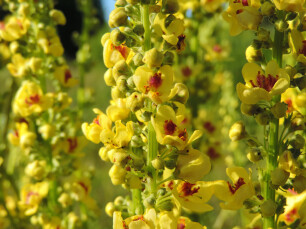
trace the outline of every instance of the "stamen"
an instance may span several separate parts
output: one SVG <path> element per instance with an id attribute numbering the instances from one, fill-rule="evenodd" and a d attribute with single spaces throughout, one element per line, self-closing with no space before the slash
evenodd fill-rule
<path id="1" fill-rule="evenodd" d="M 233 185 L 232 185 L 228 182 L 227 181 L 229 189 L 232 194 L 236 194 L 235 193 L 241 186 L 245 184 L 244 179 L 240 177 L 237 182 Z"/>
<path id="2" fill-rule="evenodd" d="M 180 197 L 192 196 L 193 194 L 197 193 L 200 188 L 201 187 L 195 187 L 194 188 L 195 184 L 192 184 L 188 182 L 185 182 L 181 185 L 179 185 L 178 190 L 180 194 Z"/>
<path id="3" fill-rule="evenodd" d="M 165 134 L 168 135 L 173 135 L 176 129 L 177 125 L 172 122 L 172 120 L 167 120 L 164 122 L 164 126 Z"/>

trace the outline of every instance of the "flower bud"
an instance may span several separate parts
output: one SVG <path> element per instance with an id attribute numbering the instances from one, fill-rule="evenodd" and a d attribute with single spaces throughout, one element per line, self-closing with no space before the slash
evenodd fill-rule
<path id="1" fill-rule="evenodd" d="M 247 61 L 250 63 L 254 62 L 258 62 L 262 60 L 263 55 L 261 49 L 255 49 L 255 47 L 251 45 L 246 49 L 246 52 L 245 53 Z"/>
<path id="2" fill-rule="evenodd" d="M 254 163 L 259 161 L 263 159 L 261 152 L 259 148 L 250 148 L 249 153 L 248 151 L 247 157 L 250 161 Z"/>
<path id="3" fill-rule="evenodd" d="M 286 182 L 289 177 L 290 173 L 289 173 L 284 170 L 280 168 L 278 168 L 274 169 L 271 173 L 271 178 L 272 184 L 277 186 L 281 186 L 285 185 Z"/>
<path id="4" fill-rule="evenodd" d="M 126 76 L 121 75 L 116 81 L 116 84 L 119 90 L 124 93 L 125 92 L 128 90 L 127 81 L 127 80 Z"/>
<path id="5" fill-rule="evenodd" d="M 52 19 L 58 24 L 60 25 L 64 25 L 66 24 L 66 20 L 65 16 L 61 11 L 54 9 L 52 9 L 49 14 Z"/>
<path id="6" fill-rule="evenodd" d="M 119 196 L 115 198 L 114 203 L 115 206 L 120 206 L 124 204 L 125 200 L 122 196 Z"/>
<path id="7" fill-rule="evenodd" d="M 65 208 L 72 204 L 72 200 L 70 196 L 66 193 L 62 193 L 58 199 L 58 202 L 63 206 L 61 207 Z"/>
<path id="8" fill-rule="evenodd" d="M 110 13 L 109 18 L 109 22 L 108 22 L 110 27 L 113 28 L 127 25 L 127 21 L 128 17 L 124 7 L 120 7 L 116 8 Z"/>
<path id="9" fill-rule="evenodd" d="M 165 167 L 169 169 L 174 169 L 176 166 L 176 160 L 174 159 L 169 159 L 164 161 L 165 163 Z"/>
<path id="10" fill-rule="evenodd" d="M 144 204 L 146 208 L 151 208 L 155 206 L 156 200 L 156 199 L 152 193 L 149 197 L 145 198 Z"/>
<path id="11" fill-rule="evenodd" d="M 105 207 L 105 211 L 108 216 L 111 217 L 112 217 L 115 210 L 115 206 L 113 202 L 108 202 Z"/>
<path id="12" fill-rule="evenodd" d="M 271 109 L 271 111 L 275 118 L 279 119 L 280 118 L 284 117 L 286 114 L 286 113 L 288 106 L 287 104 L 282 102 L 283 103 L 276 103 Z"/>
<path id="13" fill-rule="evenodd" d="M 118 148 L 120 149 L 112 149 L 108 151 L 108 156 L 110 161 L 115 164 L 119 166 L 122 165 L 126 164 L 126 159 L 127 159 L 129 155 L 125 150 Z"/>
<path id="14" fill-rule="evenodd" d="M 104 161 L 109 161 L 108 152 L 110 149 L 106 147 L 101 147 L 98 154 L 99 154 L 100 158 Z"/>
<path id="15" fill-rule="evenodd" d="M 113 44 L 117 46 L 121 45 L 125 40 L 125 35 L 118 29 L 114 29 L 110 34 L 110 38 Z"/>
<path id="16" fill-rule="evenodd" d="M 306 190 L 306 178 L 302 175 L 298 175 L 300 176 L 296 176 L 293 181 L 293 187 L 296 192 L 301 193 Z"/>
<path id="17" fill-rule="evenodd" d="M 111 94 L 113 99 L 115 100 L 119 98 L 124 98 L 125 97 L 124 93 L 121 92 L 118 88 L 119 87 L 113 87 L 111 90 Z"/>
<path id="18" fill-rule="evenodd" d="M 164 168 L 164 162 L 161 158 L 157 157 L 159 158 L 156 158 L 151 162 L 153 167 L 157 170 L 160 170 Z"/>
<path id="19" fill-rule="evenodd" d="M 34 145 L 36 138 L 36 134 L 32 132 L 27 132 L 21 136 L 20 139 L 20 144 L 22 149 L 25 149 Z"/>
<path id="20" fill-rule="evenodd" d="M 16 41 L 14 41 L 10 43 L 9 47 L 10 51 L 12 54 L 17 54 L 15 53 L 19 52 L 19 47 L 20 47 L 18 42 Z"/>
<path id="21" fill-rule="evenodd" d="M 46 161 L 41 161 L 35 160 L 27 165 L 25 169 L 25 173 L 29 176 L 35 178 L 37 180 L 41 180 L 46 174 Z"/>
<path id="22" fill-rule="evenodd" d="M 297 86 L 300 90 L 302 90 L 306 88 L 306 76 L 300 76 L 302 77 L 298 77 L 294 78 L 294 81 Z M 305 72 L 305 68 L 304 70 L 301 70 Z"/>
<path id="23" fill-rule="evenodd" d="M 110 33 L 105 33 L 101 38 L 101 43 L 103 47 L 106 42 L 107 41 L 110 39 Z"/>
<path id="24" fill-rule="evenodd" d="M 32 57 L 29 62 L 28 65 L 33 73 L 37 73 L 37 72 L 41 67 L 42 60 L 41 58 L 33 57 Z"/>
<path id="25" fill-rule="evenodd" d="M 280 155 L 279 160 L 279 168 L 280 168 L 288 172 L 294 173 L 295 174 L 299 173 L 300 168 L 297 162 L 293 156 L 291 152 L 292 151 L 286 150 Z"/>
<path id="26" fill-rule="evenodd" d="M 305 144 L 305 140 L 304 137 L 299 134 L 296 135 L 292 138 L 290 139 L 289 143 L 293 148 L 298 149 L 303 149 Z"/>
<path id="27" fill-rule="evenodd" d="M 129 75 L 130 73 L 129 67 L 128 66 L 125 61 L 126 60 L 122 60 L 120 61 L 119 61 L 114 65 L 113 69 L 112 74 L 115 80 L 117 81 L 118 78 L 122 75 Z"/>
<path id="28" fill-rule="evenodd" d="M 126 0 L 128 3 L 134 5 L 140 2 L 140 0 Z"/>
<path id="29" fill-rule="evenodd" d="M 144 28 L 142 24 L 138 24 L 134 26 L 136 27 L 133 28 L 133 32 L 139 36 L 142 36 L 144 33 Z"/>
<path id="30" fill-rule="evenodd" d="M 177 101 L 184 104 L 186 103 L 189 97 L 189 93 L 188 89 L 186 85 L 181 83 L 176 83 L 173 89 L 173 90 L 177 90 L 177 91 L 176 95 L 172 98 L 172 100 Z"/>
<path id="31" fill-rule="evenodd" d="M 274 4 L 268 1 L 266 1 L 262 4 L 261 9 L 261 11 L 262 15 L 267 16 L 269 16 L 273 14 L 275 10 L 275 8 Z"/>
<path id="32" fill-rule="evenodd" d="M 242 121 L 237 121 L 239 122 L 234 123 L 230 129 L 229 132 L 229 136 L 232 141 L 237 141 L 243 139 L 247 136 L 247 131 L 246 133 L 245 127 Z"/>
<path id="33" fill-rule="evenodd" d="M 30 7 L 29 3 L 25 2 L 21 4 L 20 5 L 18 10 L 18 14 L 22 15 L 24 17 L 28 16 L 30 13 Z"/>
<path id="34" fill-rule="evenodd" d="M 269 41 L 270 37 L 270 32 L 268 30 L 261 28 L 260 28 L 257 34 L 257 39 L 260 41 Z"/>
<path id="35" fill-rule="evenodd" d="M 112 68 L 109 68 L 104 74 L 104 80 L 107 86 L 115 86 L 116 84 L 116 82 L 113 76 L 112 72 Z"/>
<path id="36" fill-rule="evenodd" d="M 251 116 L 256 115 L 261 112 L 262 112 L 262 107 L 261 109 L 258 105 L 254 104 L 249 104 L 241 103 L 241 112 L 245 115 Z"/>
<path id="37" fill-rule="evenodd" d="M 277 20 L 275 23 L 275 28 L 280 32 L 284 32 L 288 27 L 288 23 L 285 21 L 281 20 Z"/>
<path id="38" fill-rule="evenodd" d="M 176 13 L 179 9 L 179 7 L 178 0 L 165 0 L 163 1 L 162 2 L 162 13 L 167 14 L 172 14 Z"/>
<path id="39" fill-rule="evenodd" d="M 54 136 L 55 132 L 55 126 L 53 126 L 49 124 L 45 124 L 41 126 L 40 126 L 38 130 L 38 131 L 41 135 L 44 140 L 50 139 L 50 138 Z"/>
<path id="40" fill-rule="evenodd" d="M 157 205 L 158 209 L 162 211 L 172 211 L 173 207 L 173 204 L 171 200 L 166 200 L 168 201 L 163 201 Z"/>
<path id="41" fill-rule="evenodd" d="M 271 120 L 271 116 L 269 112 L 265 111 L 264 112 L 257 114 L 255 117 L 256 122 L 260 125 L 268 125 Z"/>
<path id="42" fill-rule="evenodd" d="M 123 7 L 127 4 L 126 0 L 117 0 L 115 4 L 116 7 Z"/>
<path id="43" fill-rule="evenodd" d="M 289 65 L 286 65 L 285 69 L 287 73 L 290 77 L 291 80 L 295 75 L 297 72 L 295 68 Z"/>
<path id="44" fill-rule="evenodd" d="M 126 174 L 127 172 L 123 167 L 115 165 L 113 165 L 109 171 L 109 175 L 113 184 L 115 185 L 119 185 L 124 183 Z"/>
<path id="45" fill-rule="evenodd" d="M 126 106 L 133 112 L 135 112 L 144 107 L 144 99 L 142 94 L 137 92 L 132 93 L 127 99 L 126 104 Z"/>
<path id="46" fill-rule="evenodd" d="M 153 48 L 146 52 L 142 60 L 143 62 L 147 64 L 149 68 L 151 68 L 160 67 L 162 63 L 163 59 L 163 54 L 156 49 L 157 48 Z"/>
<path id="47" fill-rule="evenodd" d="M 294 131 L 299 130 L 304 130 L 305 128 L 305 123 L 304 116 L 300 113 L 296 113 L 294 117 L 291 121 L 291 127 Z"/>
<path id="48" fill-rule="evenodd" d="M 260 205 L 261 213 L 263 217 L 269 217 L 274 216 L 274 215 L 276 211 L 277 206 L 275 202 L 274 201 L 269 199 L 270 200 L 266 200 L 263 204 Z"/>

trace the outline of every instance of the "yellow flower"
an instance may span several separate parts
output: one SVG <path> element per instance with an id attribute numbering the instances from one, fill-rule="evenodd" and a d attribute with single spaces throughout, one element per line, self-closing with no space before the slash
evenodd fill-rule
<path id="1" fill-rule="evenodd" d="M 224 0 L 201 0 L 201 4 L 206 11 L 211 13 L 215 11 L 221 7 L 221 4 L 225 2 Z"/>
<path id="2" fill-rule="evenodd" d="M 101 142 L 106 146 L 109 146 L 109 148 L 120 148 L 124 147 L 128 145 L 134 133 L 132 123 L 131 121 L 127 122 L 126 125 L 122 124 L 121 121 L 116 121 L 115 124 L 115 132 L 114 132 L 110 129 L 105 128 L 101 131 L 100 138 Z"/>
<path id="3" fill-rule="evenodd" d="M 91 141 L 97 144 L 100 142 L 100 134 L 102 131 L 102 130 L 106 129 L 110 130 L 112 126 L 112 122 L 111 121 L 103 112 L 96 108 L 92 111 L 97 114 L 97 116 L 93 121 L 91 124 L 85 123 L 82 124 L 82 130 L 86 138 Z"/>
<path id="4" fill-rule="evenodd" d="M 83 177 L 81 178 L 73 178 L 75 179 L 72 184 L 71 189 L 73 198 L 77 200 L 78 201 L 82 201 L 86 199 L 88 197 L 91 190 L 91 185 L 90 181 L 87 177 Z"/>
<path id="5" fill-rule="evenodd" d="M 272 96 L 281 94 L 286 91 L 290 84 L 290 80 L 289 76 L 284 69 L 279 68 L 278 64 L 273 60 L 266 65 L 265 75 L 261 67 L 254 63 L 246 63 L 242 70 L 242 74 L 246 84 L 238 83 L 236 88 L 238 96 L 241 101 L 246 104 L 255 104 L 261 100 L 271 101 Z"/>
<path id="6" fill-rule="evenodd" d="M 12 76 L 18 77 L 22 77 L 26 76 L 27 73 L 29 73 L 28 62 L 28 60 L 24 58 L 23 58 L 21 54 L 17 53 L 12 56 L 12 63 L 7 64 L 7 67 Z"/>
<path id="7" fill-rule="evenodd" d="M 26 117 L 32 114 L 35 114 L 40 113 L 46 110 L 52 106 L 52 99 L 51 94 L 43 94 L 42 90 L 39 85 L 33 82 L 29 81 L 24 81 L 22 85 L 17 92 L 13 103 L 13 107 L 14 113 L 23 116 L 21 117 Z"/>
<path id="8" fill-rule="evenodd" d="M 80 136 L 76 137 L 68 137 L 68 138 L 64 140 L 63 145 L 63 151 L 71 155 L 75 155 L 76 156 L 80 155 L 79 152 L 81 150 L 86 146 L 87 142 L 86 138 L 83 136 Z"/>
<path id="9" fill-rule="evenodd" d="M 110 103 L 112 104 L 106 109 L 106 113 L 109 118 L 114 122 L 118 120 L 123 120 L 129 117 L 130 111 L 131 110 L 127 108 L 126 103 L 126 99 L 118 98 L 120 99 L 114 100 L 116 101 L 112 100 Z"/>
<path id="10" fill-rule="evenodd" d="M 192 183 L 202 179 L 204 175 L 208 174 L 211 168 L 211 165 L 209 157 L 203 153 L 198 150 L 194 149 L 190 147 L 181 152 L 180 153 L 178 157 L 177 162 L 176 170 L 178 173 L 177 177 Z"/>
<path id="11" fill-rule="evenodd" d="M 68 66 L 66 65 L 61 65 L 63 66 L 56 67 L 54 73 L 54 77 L 65 87 L 72 87 L 78 84 L 79 81 L 76 79 L 72 77 L 71 71 L 70 71 Z"/>
<path id="12" fill-rule="evenodd" d="M 63 227 L 61 225 L 61 219 L 58 217 L 53 217 L 50 219 L 43 219 L 43 227 L 41 228 L 46 229 L 63 229 Z"/>
<path id="13" fill-rule="evenodd" d="M 137 90 L 143 93 L 148 95 L 155 103 L 161 103 L 167 101 L 172 87 L 173 81 L 173 72 L 172 68 L 168 65 L 164 65 L 156 72 L 153 70 L 145 66 L 141 66 L 137 68 L 133 76 L 133 79 Z"/>
<path id="14" fill-rule="evenodd" d="M 176 147 L 180 150 L 184 150 L 184 148 L 192 142 L 197 139 L 201 136 L 201 132 L 197 130 L 193 132 L 189 139 L 188 134 L 186 130 L 181 128 L 180 124 L 184 118 L 182 115 L 176 117 L 174 110 L 170 107 L 166 105 L 163 105 L 159 107 L 155 116 L 151 118 L 152 123 L 156 132 L 156 136 L 157 140 L 160 144 L 164 145 L 168 144 Z"/>
<path id="15" fill-rule="evenodd" d="M 30 25 L 30 21 L 26 18 L 24 18 L 8 17 L 10 18 L 6 21 L 8 22 L 1 22 L 0 20 L 0 38 L 7 41 L 12 41 L 16 40 L 20 38 L 27 33 L 27 31 Z"/>
<path id="16" fill-rule="evenodd" d="M 187 182 L 183 181 L 179 181 L 173 188 L 172 191 L 173 195 L 175 198 L 183 208 L 186 208 L 191 211 L 200 213 L 213 210 L 213 207 L 205 203 L 209 201 L 212 196 L 214 192 L 214 186 L 213 182 L 209 182 L 199 181 L 194 184 Z"/>
<path id="17" fill-rule="evenodd" d="M 247 199 L 255 195 L 255 191 L 251 179 L 251 175 L 244 168 L 240 167 L 235 167 L 231 168 L 227 168 L 226 171 L 227 175 L 228 175 L 234 184 L 224 181 L 214 181 L 214 193 L 218 199 L 225 201 L 225 203 L 220 203 L 221 208 L 231 210 L 237 210 L 243 207 L 243 202 Z"/>
<path id="18" fill-rule="evenodd" d="M 182 229 L 180 228 L 187 229 L 207 229 L 206 227 L 201 225 L 200 223 L 196 222 L 192 222 L 189 218 L 185 217 L 180 217 L 178 221 L 178 223 L 177 228 Z"/>
<path id="19" fill-rule="evenodd" d="M 297 111 L 304 115 L 306 114 L 306 92 L 298 92 L 300 91 L 296 88 L 288 88 L 282 95 L 281 100 L 287 104 L 287 113 L 290 113 L 294 111 Z"/>
<path id="20" fill-rule="evenodd" d="M 301 12 L 301 11 L 305 11 L 305 5 L 304 7 L 305 1 L 306 0 L 273 0 L 273 1 L 275 5 L 278 10 L 292 11 L 292 12 L 296 11 Z"/>
<path id="21" fill-rule="evenodd" d="M 0 60 L 3 65 L 3 63 L 7 63 L 7 60 L 8 62 L 11 56 L 11 53 L 9 48 L 7 44 L 5 43 L 0 43 Z"/>
<path id="22" fill-rule="evenodd" d="M 177 66 L 176 70 L 175 68 L 175 72 L 174 76 L 175 82 L 182 82 L 190 80 L 195 77 L 199 75 L 202 71 L 203 69 L 203 65 L 201 64 L 198 64 L 194 65 L 183 65 Z"/>
<path id="23" fill-rule="evenodd" d="M 40 203 L 43 198 L 47 196 L 48 192 L 48 186 L 49 186 L 47 182 L 39 182 L 41 183 L 32 184 L 28 184 L 23 187 L 21 191 L 21 199 L 19 203 L 20 208 L 24 210 L 24 214 L 27 216 L 35 214 L 37 211 Z"/>
<path id="24" fill-rule="evenodd" d="M 176 46 L 177 51 L 181 51 L 184 49 L 185 45 L 184 43 L 185 35 L 183 34 L 184 30 L 184 22 L 182 19 L 176 18 L 173 20 L 171 22 L 167 27 L 166 25 L 166 21 L 167 15 L 162 13 L 158 13 L 155 18 L 154 21 L 153 26 L 154 30 L 158 36 L 162 37 L 166 42 L 174 46 Z"/>
<path id="25" fill-rule="evenodd" d="M 302 220 L 301 223 L 301 228 L 305 228 L 306 224 L 305 224 L 306 204 L 305 206 L 306 200 L 306 191 L 305 191 L 300 194 L 298 194 L 291 190 L 287 190 L 286 200 L 286 204 L 284 213 L 279 216 L 279 220 L 284 222 L 288 225 L 294 223 L 297 219 L 301 218 L 301 220 L 304 219 L 304 223 Z"/>
<path id="26" fill-rule="evenodd" d="M 42 160 L 41 161 L 35 160 L 27 165 L 25 169 L 25 173 L 29 176 L 34 178 L 38 180 L 41 180 L 46 174 L 46 161 Z"/>
<path id="27" fill-rule="evenodd" d="M 289 45 L 292 51 L 292 52 L 297 59 L 298 62 L 303 62 L 301 63 L 306 64 L 306 33 L 299 32 L 297 29 L 293 29 L 292 31 L 288 33 Z"/>
<path id="28" fill-rule="evenodd" d="M 58 57 L 63 55 L 64 51 L 64 49 L 59 38 L 56 34 L 55 32 L 49 32 L 51 33 L 47 35 L 44 31 L 40 31 L 38 34 L 37 41 L 38 45 L 43 49 L 44 53 L 54 55 L 52 56 Z"/>
<path id="29" fill-rule="evenodd" d="M 205 55 L 205 59 L 208 61 L 221 61 L 228 57 L 230 49 L 229 44 L 223 43 L 219 44 L 213 40 L 204 45 L 204 46 L 207 52 Z"/>
<path id="30" fill-rule="evenodd" d="M 237 0 L 231 0 L 229 4 L 229 8 L 222 14 L 223 18 L 230 24 L 230 35 L 235 36 L 245 30 L 256 30 L 259 24 L 261 23 L 262 17 L 259 11 L 258 11 L 260 4 L 261 3 L 257 0 L 250 1 L 250 0 L 241 0 L 235 1 Z"/>
<path id="31" fill-rule="evenodd" d="M 299 175 L 302 171 L 299 166 L 298 163 L 292 154 L 291 151 L 287 150 L 280 155 L 279 160 L 279 167 L 287 172 L 294 174 Z"/>
<path id="32" fill-rule="evenodd" d="M 111 39 L 107 39 L 105 43 L 104 42 L 103 57 L 104 63 L 107 68 L 112 68 L 115 64 L 121 60 L 130 61 L 128 60 L 132 58 L 133 52 L 126 46 L 124 44 L 117 46 L 112 43 Z"/>
<path id="33" fill-rule="evenodd" d="M 196 9 L 199 5 L 198 1 L 196 0 L 178 0 L 178 2 L 180 6 L 180 11 L 184 11 L 190 9 Z"/>

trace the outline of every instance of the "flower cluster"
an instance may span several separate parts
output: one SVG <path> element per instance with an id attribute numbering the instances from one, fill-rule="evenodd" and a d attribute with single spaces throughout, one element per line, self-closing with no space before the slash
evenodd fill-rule
<path id="1" fill-rule="evenodd" d="M 4 149 L 1 148 L 1 159 L 5 158 L 1 170 L 1 189 L 4 193 L 1 197 L 0 207 L 2 212 L 0 222 L 1 228 L 37 227 L 46 228 L 83 228 L 84 220 L 90 212 L 99 212 L 95 200 L 90 197 L 92 170 L 84 168 L 81 162 L 83 155 L 82 150 L 87 143 L 87 141 L 80 131 L 80 118 L 71 107 L 72 99 L 65 91 L 69 88 L 78 85 L 78 80 L 73 75 L 63 56 L 64 50 L 56 31 L 56 26 L 66 24 L 66 18 L 61 11 L 54 9 L 53 1 L 48 0 L 40 1 L 18 1 L 8 0 L 3 3 L 3 9 L 9 9 L 10 13 L 0 23 L 0 45 L 9 49 L 1 49 L 1 55 L 6 63 L 7 69 L 11 75 L 11 90 L 9 98 L 6 122 L 8 133 L 4 132 L 4 136 L 9 142 Z M 20 175 L 20 180 L 16 178 L 12 179 L 12 173 Z M 85 210 L 81 213 L 77 210 L 80 206 Z M 3 55 L 4 50 L 7 54 Z M 8 113 L 12 110 L 12 114 Z"/>

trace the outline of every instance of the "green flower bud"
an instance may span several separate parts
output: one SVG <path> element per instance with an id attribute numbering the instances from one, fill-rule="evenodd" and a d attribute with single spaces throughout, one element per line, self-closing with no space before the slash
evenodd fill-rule
<path id="1" fill-rule="evenodd" d="M 50 17 L 58 24 L 60 25 L 64 25 L 66 24 L 66 20 L 65 16 L 61 11 L 54 9 L 52 9 L 49 13 Z"/>
<path id="2" fill-rule="evenodd" d="M 282 102 L 283 103 L 276 103 L 271 109 L 271 111 L 275 118 L 279 119 L 280 118 L 284 117 L 286 114 L 286 113 L 288 106 L 287 104 Z"/>
<path id="3" fill-rule="evenodd" d="M 304 130 L 305 128 L 305 122 L 304 117 L 301 113 L 297 113 L 293 119 L 291 121 L 291 126 L 292 130 L 296 131 L 297 130 Z"/>
<path id="4" fill-rule="evenodd" d="M 105 211 L 106 213 L 109 217 L 113 217 L 113 214 L 115 210 L 115 206 L 113 202 L 108 202 L 105 207 Z"/>
<path id="5" fill-rule="evenodd" d="M 271 120 L 271 114 L 269 112 L 265 111 L 264 112 L 257 114 L 255 117 L 256 122 L 260 125 L 264 125 L 262 126 L 268 125 Z"/>
<path id="6" fill-rule="evenodd" d="M 296 176 L 293 181 L 293 187 L 296 192 L 301 193 L 306 190 L 306 178 L 302 175 L 298 175 L 300 176 Z"/>
<path id="7" fill-rule="evenodd" d="M 153 48 L 146 52 L 142 60 L 143 62 L 147 64 L 149 68 L 151 68 L 160 67 L 162 63 L 163 59 L 163 54 L 156 49 L 157 48 Z"/>
<path id="8" fill-rule="evenodd" d="M 156 200 L 153 194 L 152 193 L 149 197 L 145 198 L 144 204 L 146 208 L 151 208 L 155 206 Z"/>
<path id="9" fill-rule="evenodd" d="M 124 7 L 127 3 L 127 1 L 125 0 L 117 0 L 115 4 L 116 7 Z"/>
<path id="10" fill-rule="evenodd" d="M 125 203 L 125 199 L 121 196 L 119 196 L 115 198 L 114 203 L 115 206 L 121 206 Z"/>
<path id="11" fill-rule="evenodd" d="M 134 135 L 133 137 L 132 135 L 131 142 L 131 146 L 134 147 L 140 147 L 144 145 L 142 140 L 141 137 L 140 137 L 136 135 Z"/>
<path id="12" fill-rule="evenodd" d="M 141 115 L 141 117 L 145 122 L 150 120 L 151 118 L 152 113 L 150 112 L 145 111 L 145 113 L 144 111 Z"/>
<path id="13" fill-rule="evenodd" d="M 289 65 L 286 65 L 285 69 L 288 74 L 289 75 L 292 80 L 293 78 L 297 72 L 295 68 Z"/>
<path id="14" fill-rule="evenodd" d="M 297 12 L 290 12 L 286 15 L 285 19 L 286 21 L 289 20 L 290 21 L 295 19 L 298 14 Z"/>
<path id="15" fill-rule="evenodd" d="M 246 58 L 249 63 L 262 61 L 263 54 L 262 53 L 261 49 L 255 49 L 255 47 L 251 45 L 246 49 L 245 56 L 246 54 Z"/>
<path id="16" fill-rule="evenodd" d="M 129 77 L 127 80 L 127 85 L 129 89 L 134 89 L 135 88 L 135 84 L 133 78 L 134 77 Z"/>
<path id="17" fill-rule="evenodd" d="M 157 157 L 159 158 L 156 158 L 151 162 L 153 167 L 157 170 L 160 170 L 164 168 L 164 162 L 161 158 Z"/>
<path id="18" fill-rule="evenodd" d="M 293 148 L 298 149 L 303 149 L 305 144 L 305 140 L 304 137 L 299 134 L 296 135 L 292 138 L 290 139 L 289 143 Z"/>
<path id="19" fill-rule="evenodd" d="M 109 22 L 108 22 L 110 27 L 113 28 L 114 28 L 127 25 L 127 21 L 128 17 L 124 7 L 119 7 L 117 8 L 116 8 L 110 13 L 109 18 Z"/>
<path id="20" fill-rule="evenodd" d="M 144 99 L 142 94 L 137 92 L 135 92 L 127 98 L 126 104 L 129 109 L 131 109 L 132 112 L 135 112 L 144 107 Z"/>
<path id="21" fill-rule="evenodd" d="M 163 196 L 167 194 L 167 192 L 166 188 L 162 188 L 157 191 L 157 196 L 159 197 Z"/>
<path id="22" fill-rule="evenodd" d="M 289 26 L 287 22 L 282 20 L 277 20 L 275 23 L 275 28 L 280 32 L 284 32 L 288 27 Z"/>
<path id="23" fill-rule="evenodd" d="M 298 77 L 294 78 L 294 82 L 300 90 L 302 90 L 306 88 L 306 76 L 300 76 L 302 77 Z"/>
<path id="24" fill-rule="evenodd" d="M 163 63 L 163 65 L 172 65 L 174 61 L 174 54 L 172 52 L 168 51 L 164 54 Z"/>
<path id="25" fill-rule="evenodd" d="M 126 0 L 128 3 L 134 5 L 140 2 L 140 0 Z"/>
<path id="26" fill-rule="evenodd" d="M 289 173 L 282 169 L 278 168 L 274 169 L 271 173 L 271 178 L 272 184 L 277 186 L 281 186 L 285 185 L 286 182 L 289 177 L 290 173 Z"/>
<path id="27" fill-rule="evenodd" d="M 250 148 L 249 153 L 248 151 L 247 157 L 250 161 L 254 163 L 259 161 L 263 159 L 262 154 L 260 150 L 261 149 L 255 148 Z"/>
<path id="28" fill-rule="evenodd" d="M 275 10 L 275 8 L 274 4 L 268 1 L 266 1 L 262 4 L 261 9 L 261 11 L 262 15 L 267 16 L 269 16 L 273 14 Z"/>
<path id="29" fill-rule="evenodd" d="M 261 211 L 262 216 L 265 217 L 269 217 L 274 216 L 274 215 L 276 211 L 277 206 L 275 202 L 274 201 L 269 199 L 270 200 L 266 200 L 263 204 L 260 205 Z"/>
<path id="30" fill-rule="evenodd" d="M 229 136 L 232 141 L 237 141 L 243 139 L 248 135 L 245 129 L 245 127 L 242 121 L 237 121 L 239 122 L 234 123 L 230 129 L 229 132 Z"/>
<path id="31" fill-rule="evenodd" d="M 176 166 L 176 161 L 178 161 L 174 159 L 171 159 L 163 161 L 165 162 L 165 167 L 167 167 L 169 169 L 174 169 Z"/>
<path id="32" fill-rule="evenodd" d="M 118 29 L 114 29 L 110 34 L 110 38 L 113 44 L 117 46 L 121 45 L 125 40 L 125 35 Z"/>
<path id="33" fill-rule="evenodd" d="M 116 84 L 118 88 L 121 92 L 126 92 L 128 88 L 127 83 L 127 77 L 122 75 L 123 76 L 121 76 L 116 80 Z"/>
<path id="34" fill-rule="evenodd" d="M 144 28 L 142 24 L 138 24 L 134 26 L 136 27 L 133 28 L 133 32 L 139 36 L 142 36 L 144 33 Z"/>
<path id="35" fill-rule="evenodd" d="M 189 97 L 189 93 L 188 89 L 186 85 L 181 83 L 176 83 L 174 87 L 174 91 L 175 90 L 177 89 L 177 93 L 176 94 L 172 99 L 172 100 L 177 101 L 184 104 L 186 103 Z"/>
<path id="36" fill-rule="evenodd" d="M 112 98 L 115 100 L 119 98 L 124 98 L 125 96 L 125 94 L 120 91 L 117 86 L 116 86 L 112 88 L 111 91 Z"/>
<path id="37" fill-rule="evenodd" d="M 177 0 L 163 0 L 162 3 L 162 13 L 167 14 L 172 14 L 176 13 L 179 9 L 179 5 Z"/>
<path id="38" fill-rule="evenodd" d="M 112 73 L 115 80 L 117 81 L 118 78 L 123 75 L 128 75 L 130 74 L 130 70 L 128 65 L 126 64 L 125 60 L 121 60 L 114 65 Z"/>
<path id="39" fill-rule="evenodd" d="M 133 63 L 134 61 L 135 66 L 140 66 L 144 64 L 142 60 L 143 58 L 142 54 L 138 53 L 136 54 L 135 54 L 133 58 Z"/>
<path id="40" fill-rule="evenodd" d="M 125 43 L 127 47 L 131 48 L 135 46 L 136 46 L 137 43 L 135 39 L 131 37 L 127 37 L 126 39 L 126 43 Z"/>
<path id="41" fill-rule="evenodd" d="M 174 206 L 171 200 L 166 200 L 168 201 L 164 201 L 160 203 L 159 203 L 156 205 L 159 210 L 162 211 L 172 211 L 172 210 Z"/>
<path id="42" fill-rule="evenodd" d="M 116 82 L 113 76 L 112 72 L 112 68 L 109 68 L 104 74 L 104 80 L 107 86 L 115 86 L 116 84 Z"/>

